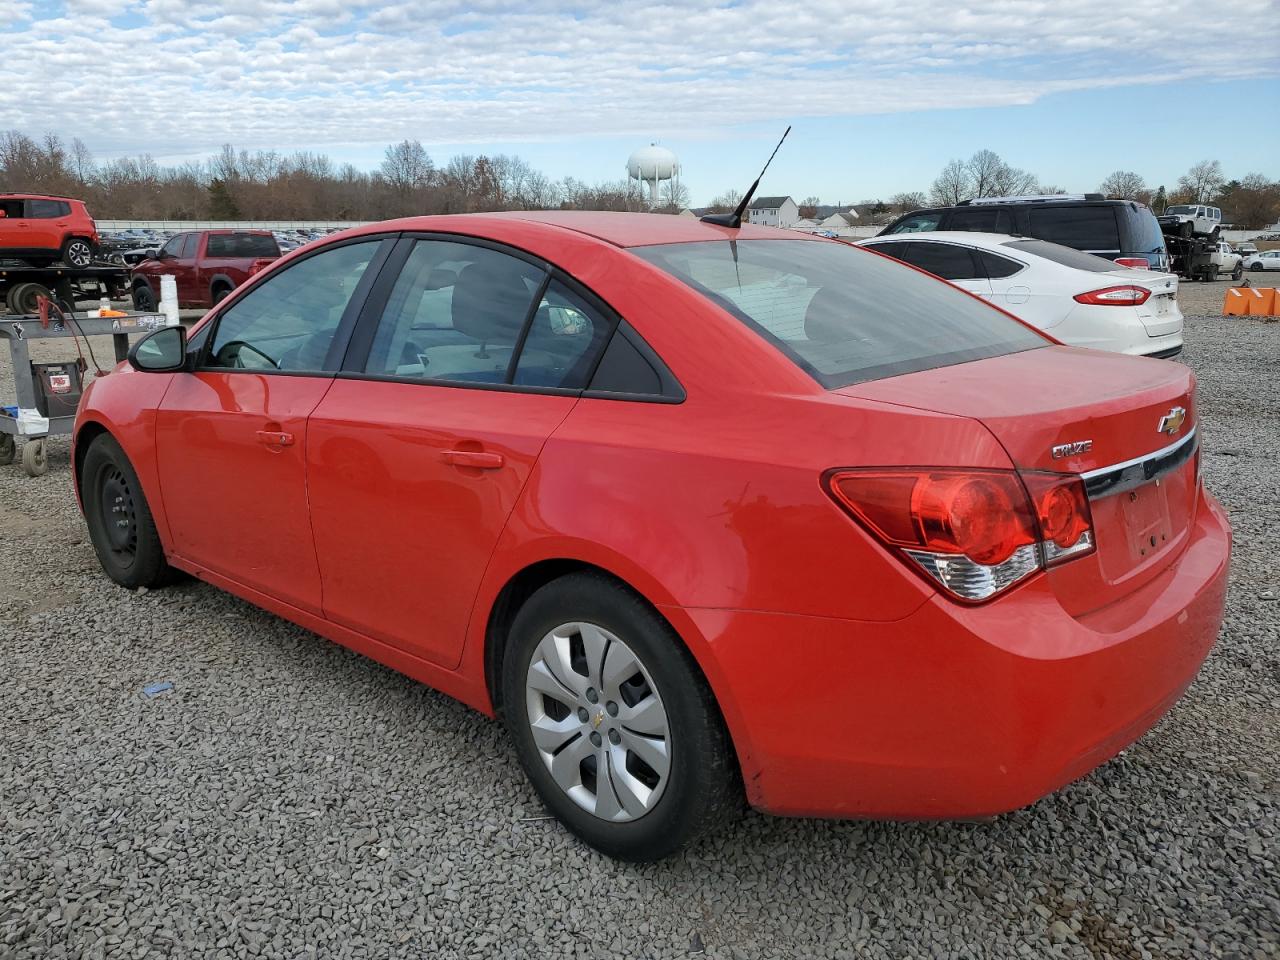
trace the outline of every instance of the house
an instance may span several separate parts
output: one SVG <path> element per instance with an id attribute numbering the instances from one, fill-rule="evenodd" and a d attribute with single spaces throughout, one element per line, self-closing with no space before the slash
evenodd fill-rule
<path id="1" fill-rule="evenodd" d="M 820 221 L 822 227 L 833 230 L 837 230 L 858 225 L 859 221 L 859 215 L 855 209 L 851 208 L 848 211 L 834 213 Z"/>
<path id="2" fill-rule="evenodd" d="M 749 223 L 785 228 L 792 226 L 800 218 L 798 206 L 790 196 L 773 196 L 771 197 L 759 197 L 753 200 L 748 209 Z"/>

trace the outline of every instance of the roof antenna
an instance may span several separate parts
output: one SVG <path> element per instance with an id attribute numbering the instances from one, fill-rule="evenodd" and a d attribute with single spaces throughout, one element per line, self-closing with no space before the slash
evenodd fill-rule
<path id="1" fill-rule="evenodd" d="M 761 180 L 791 129 L 790 124 L 778 142 L 761 172 L 741 200 L 734 212 L 730 214 L 708 214 L 701 217 L 701 221 L 736 229 L 741 227 L 743 216 Z"/>

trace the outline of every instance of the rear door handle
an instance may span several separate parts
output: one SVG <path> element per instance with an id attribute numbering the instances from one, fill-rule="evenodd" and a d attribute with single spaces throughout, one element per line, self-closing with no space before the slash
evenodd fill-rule
<path id="1" fill-rule="evenodd" d="M 457 449 L 444 451 L 443 456 L 446 461 L 455 465 L 483 469 L 500 469 L 504 464 L 504 457 L 500 454 L 487 452 Z"/>
<path id="2" fill-rule="evenodd" d="M 256 434 L 258 441 L 267 446 L 291 446 L 294 442 L 294 435 L 287 432 L 277 431 L 259 430 Z"/>

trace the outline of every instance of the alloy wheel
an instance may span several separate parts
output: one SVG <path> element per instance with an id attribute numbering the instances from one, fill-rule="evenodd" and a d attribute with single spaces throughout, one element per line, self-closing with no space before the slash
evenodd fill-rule
<path id="1" fill-rule="evenodd" d="M 548 632 L 535 649 L 526 675 L 526 713 L 535 746 L 555 782 L 578 806 L 597 817 L 612 822 L 628 822 L 644 816 L 656 806 L 667 785 L 671 768 L 671 740 L 666 709 L 647 669 L 632 649 L 612 632 L 591 623 L 569 621 Z"/>
<path id="2" fill-rule="evenodd" d="M 66 246 L 66 258 L 70 266 L 78 268 L 88 267 L 92 259 L 92 250 L 88 244 L 81 240 L 73 240 Z"/>

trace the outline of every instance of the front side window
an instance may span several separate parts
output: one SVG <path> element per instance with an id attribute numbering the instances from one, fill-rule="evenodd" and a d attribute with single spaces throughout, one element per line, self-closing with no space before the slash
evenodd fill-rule
<path id="1" fill-rule="evenodd" d="M 205 366 L 271 371 L 322 372 L 341 320 L 363 275 L 381 243 L 376 240 L 349 244 L 326 250 L 298 262 L 265 280 L 235 303 L 218 319 Z"/>
<path id="2" fill-rule="evenodd" d="M 895 375 L 934 368 L 1046 346 L 1048 341 L 1023 325 L 956 288 L 887 259 L 842 243 L 796 240 L 702 241 L 631 249 L 633 253 L 668 272 L 750 327 L 828 389 Z"/>
<path id="3" fill-rule="evenodd" d="M 184 241 L 181 246 L 179 255 L 180 259 L 193 259 L 196 255 L 196 251 L 198 244 L 198 235 L 194 233 L 184 235 Z"/>
<path id="4" fill-rule="evenodd" d="M 544 279 L 545 270 L 526 261 L 485 247 L 448 241 L 423 240 L 416 243 L 398 277 L 376 331 L 364 372 L 377 375 L 492 383 L 508 383 L 508 371 L 522 331 Z"/>
<path id="5" fill-rule="evenodd" d="M 160 250 L 160 256 L 175 258 L 179 258 L 183 247 L 188 234 L 178 234 L 166 242 Z"/>
<path id="6" fill-rule="evenodd" d="M 938 211 L 914 214 L 905 218 L 887 231 L 889 235 L 903 233 L 928 232 L 936 229 L 941 220 L 942 213 Z"/>

